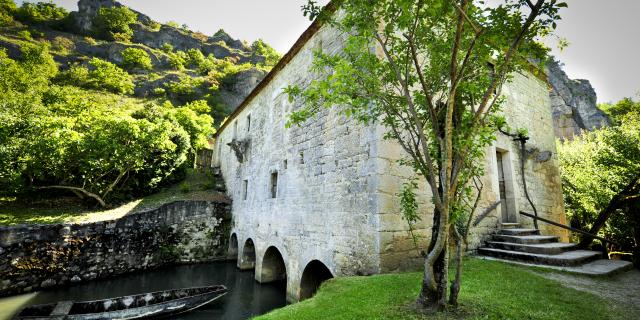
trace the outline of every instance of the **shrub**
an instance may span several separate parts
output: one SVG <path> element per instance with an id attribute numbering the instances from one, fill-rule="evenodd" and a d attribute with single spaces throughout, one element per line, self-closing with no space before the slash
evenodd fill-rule
<path id="1" fill-rule="evenodd" d="M 187 51 L 188 60 L 188 64 L 193 67 L 198 67 L 205 62 L 205 57 L 203 53 L 198 49 L 192 48 Z"/>
<path id="2" fill-rule="evenodd" d="M 273 48 L 267 44 L 261 39 L 257 39 L 251 46 L 252 50 L 253 50 L 254 54 L 259 55 L 265 57 L 265 61 L 261 64 L 267 67 L 273 67 L 278 63 L 282 56 Z"/>
<path id="3" fill-rule="evenodd" d="M 133 31 L 130 27 L 130 25 L 136 22 L 137 14 L 126 7 L 110 7 L 112 8 L 101 7 L 97 13 L 93 20 L 93 32 L 97 35 L 108 40 L 129 39 L 133 35 Z"/>
<path id="4" fill-rule="evenodd" d="M 151 59 L 146 51 L 138 48 L 127 48 L 122 51 L 121 54 L 123 58 L 122 66 L 128 69 L 133 69 L 137 68 L 141 69 L 148 70 L 152 69 L 152 64 Z"/>
<path id="5" fill-rule="evenodd" d="M 93 58 L 89 63 L 91 69 L 89 72 L 89 85 L 94 88 L 99 89 L 103 88 L 112 92 L 124 94 L 129 93 L 133 93 L 134 85 L 130 75 L 116 65 L 98 58 Z"/>
<path id="6" fill-rule="evenodd" d="M 5 26 L 9 25 L 13 23 L 13 15 L 17 9 L 15 3 L 11 0 L 0 0 L 0 26 Z"/>
<path id="7" fill-rule="evenodd" d="M 96 45 L 97 43 L 97 42 L 94 38 L 87 36 L 83 38 L 88 44 L 92 45 Z"/>
<path id="8" fill-rule="evenodd" d="M 75 48 L 75 43 L 71 40 L 65 37 L 59 36 L 58 36 L 53 39 L 52 44 L 52 49 L 59 52 L 64 55 L 68 54 L 69 52 L 74 50 Z"/>
<path id="9" fill-rule="evenodd" d="M 84 87 L 88 86 L 89 80 L 89 71 L 87 67 L 77 64 L 73 64 L 67 71 L 61 72 L 57 80 L 61 84 L 71 85 L 80 87 Z"/>
<path id="10" fill-rule="evenodd" d="M 42 2 L 34 3 L 24 2 L 21 7 L 17 9 L 16 14 L 17 19 L 27 23 L 40 24 L 55 25 L 60 23 L 70 14 L 65 9 L 50 2 Z"/>
<path id="11" fill-rule="evenodd" d="M 182 70 L 188 59 L 188 57 L 186 53 L 182 51 L 177 51 L 169 54 L 169 64 L 173 69 L 178 70 Z"/>
<path id="12" fill-rule="evenodd" d="M 165 84 L 166 89 L 172 94 L 180 101 L 185 102 L 194 100 L 196 92 L 196 88 L 200 86 L 204 83 L 204 80 L 200 78 L 193 78 L 186 75 L 181 76 L 179 81 L 169 82 Z"/>
<path id="13" fill-rule="evenodd" d="M 13 23 L 13 19 L 11 15 L 8 12 L 0 10 L 0 27 L 3 26 L 8 26 L 12 24 Z"/>
<path id="14" fill-rule="evenodd" d="M 161 50 L 166 53 L 170 53 L 173 52 L 174 48 L 173 47 L 170 43 L 165 43 L 161 46 Z"/>
<path id="15" fill-rule="evenodd" d="M 182 182 L 179 187 L 181 192 L 184 193 L 188 193 L 192 190 L 191 189 L 190 185 L 186 182 Z"/>
<path id="16" fill-rule="evenodd" d="M 156 88 L 152 90 L 153 95 L 158 96 L 162 96 L 166 95 L 166 90 L 163 88 Z"/>
<path id="17" fill-rule="evenodd" d="M 23 30 L 18 32 L 18 36 L 26 40 L 33 40 L 33 38 L 29 30 Z"/>

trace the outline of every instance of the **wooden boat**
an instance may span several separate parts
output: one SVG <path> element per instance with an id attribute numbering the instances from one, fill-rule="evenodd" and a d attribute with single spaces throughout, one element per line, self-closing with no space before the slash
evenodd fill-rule
<path id="1" fill-rule="evenodd" d="M 200 307 L 217 299 L 226 294 L 228 290 L 224 285 L 176 289 L 100 300 L 79 302 L 69 301 L 63 301 L 56 303 L 37 305 L 24 308 L 13 318 L 36 320 L 42 319 L 69 320 L 124 319 L 136 319 L 155 318 L 183 313 Z"/>

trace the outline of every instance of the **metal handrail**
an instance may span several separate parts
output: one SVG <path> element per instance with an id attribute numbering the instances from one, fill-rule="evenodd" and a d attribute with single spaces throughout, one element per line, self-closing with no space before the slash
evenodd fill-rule
<path id="1" fill-rule="evenodd" d="M 538 217 L 533 214 L 522 211 L 519 211 L 520 214 L 531 218 L 535 220 L 533 221 L 539 220 L 546 223 L 575 232 L 592 237 L 599 240 L 613 244 L 617 246 L 621 246 L 618 243 L 608 239 L 601 237 L 598 236 L 585 231 L 568 226 L 549 220 L 544 218 Z"/>

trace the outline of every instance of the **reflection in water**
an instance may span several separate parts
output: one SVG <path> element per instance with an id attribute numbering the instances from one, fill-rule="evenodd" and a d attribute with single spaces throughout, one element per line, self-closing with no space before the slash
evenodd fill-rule
<path id="1" fill-rule="evenodd" d="M 220 262 L 216 263 L 171 267 L 164 269 L 132 274 L 110 279 L 99 280 L 67 288 L 44 291 L 38 293 L 5 298 L 0 298 L 0 319 L 10 319 L 11 315 L 25 306 L 67 300 L 92 300 L 184 287 L 204 286 L 222 284 L 228 287 L 229 293 L 218 300 L 197 310 L 172 318 L 185 320 L 206 319 L 246 319 L 286 305 L 285 290 L 285 283 L 260 284 L 255 281 L 253 271 L 239 272 L 235 266 L 235 262 Z"/>

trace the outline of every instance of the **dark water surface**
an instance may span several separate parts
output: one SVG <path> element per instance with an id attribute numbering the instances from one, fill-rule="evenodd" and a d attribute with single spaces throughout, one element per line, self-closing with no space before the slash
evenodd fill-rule
<path id="1" fill-rule="evenodd" d="M 228 287 L 229 292 L 223 297 L 201 308 L 188 313 L 172 317 L 172 319 L 194 320 L 199 319 L 246 319 L 286 305 L 285 282 L 270 284 L 260 284 L 255 281 L 253 271 L 240 272 L 235 266 L 235 262 L 217 262 L 215 263 L 179 266 L 143 272 L 102 280 L 98 280 L 66 288 L 49 290 L 28 294 L 0 299 L 0 319 L 10 319 L 12 315 L 25 306 L 67 300 L 93 300 L 176 288 L 222 284 Z"/>

